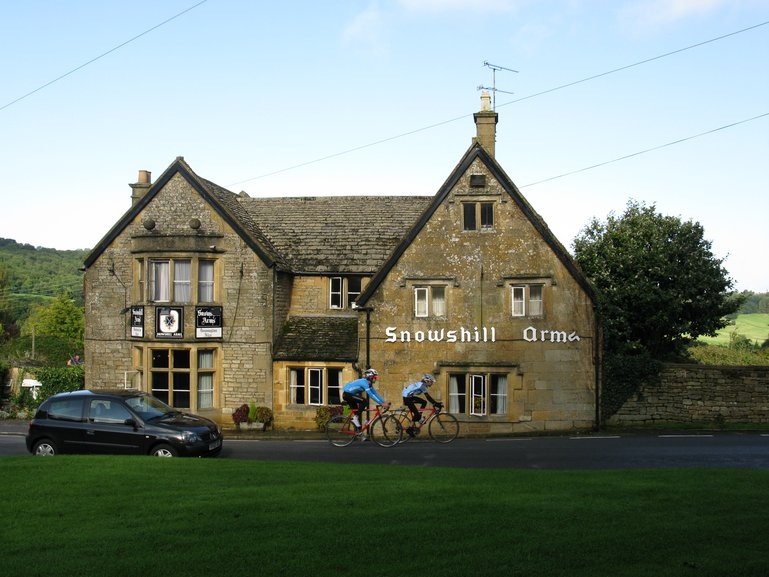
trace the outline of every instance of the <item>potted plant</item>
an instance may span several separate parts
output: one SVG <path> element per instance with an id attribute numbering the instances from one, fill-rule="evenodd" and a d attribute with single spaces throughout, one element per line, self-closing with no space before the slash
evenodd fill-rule
<path id="1" fill-rule="evenodd" d="M 232 414 L 232 419 L 235 424 L 236 430 L 240 431 L 242 423 L 247 423 L 248 421 L 249 408 L 247 404 L 244 404 L 237 408 Z"/>
<path id="2" fill-rule="evenodd" d="M 333 405 L 329 406 L 321 406 L 317 407 L 316 412 L 315 421 L 320 431 L 324 431 L 327 421 L 333 416 L 343 414 L 343 407 L 339 405 Z"/>
<path id="3" fill-rule="evenodd" d="M 254 422 L 263 423 L 263 430 L 267 430 L 268 427 L 272 424 L 273 418 L 273 414 L 272 410 L 268 407 L 264 406 L 256 406 L 253 412 L 254 418 Z"/>

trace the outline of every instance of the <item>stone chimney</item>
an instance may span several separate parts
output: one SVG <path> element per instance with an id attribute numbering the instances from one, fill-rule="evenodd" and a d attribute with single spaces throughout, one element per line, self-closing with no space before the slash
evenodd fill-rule
<path id="1" fill-rule="evenodd" d="M 474 119 L 477 129 L 477 135 L 474 139 L 474 142 L 478 142 L 493 158 L 495 154 L 496 126 L 498 119 L 498 114 L 491 110 L 491 97 L 488 91 L 484 90 L 481 94 L 481 111 L 474 114 Z"/>
<path id="2" fill-rule="evenodd" d="M 138 174 L 138 182 L 129 185 L 132 190 L 132 205 L 135 205 L 147 192 L 151 186 L 151 172 L 144 170 L 140 170 Z"/>

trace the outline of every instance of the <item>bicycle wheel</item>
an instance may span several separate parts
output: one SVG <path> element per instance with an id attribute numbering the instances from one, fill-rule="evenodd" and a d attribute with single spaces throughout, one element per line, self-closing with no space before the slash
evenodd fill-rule
<path id="1" fill-rule="evenodd" d="M 459 424 L 455 416 L 447 413 L 438 413 L 429 421 L 428 431 L 431 438 L 440 443 L 448 443 L 454 440 L 459 435 Z"/>
<path id="2" fill-rule="evenodd" d="M 406 432 L 407 428 L 412 426 L 411 412 L 407 409 L 405 410 L 401 409 L 395 411 L 391 413 L 390 417 L 395 419 L 399 422 L 401 429 L 401 438 L 399 442 L 404 443 L 413 437 Z"/>
<path id="3" fill-rule="evenodd" d="M 347 446 L 353 442 L 356 436 L 353 425 L 350 419 L 342 415 L 335 415 L 329 419 L 325 426 L 326 434 L 327 438 L 334 446 L 341 447 Z"/>
<path id="4" fill-rule="evenodd" d="M 369 429 L 369 436 L 373 442 L 382 447 L 390 447 L 394 446 L 400 442 L 402 438 L 402 429 L 399 421 L 393 415 L 385 415 L 375 420 L 371 425 Z"/>

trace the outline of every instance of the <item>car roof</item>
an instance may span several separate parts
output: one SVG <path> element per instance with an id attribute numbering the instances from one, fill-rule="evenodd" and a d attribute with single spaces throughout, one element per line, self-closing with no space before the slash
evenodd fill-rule
<path id="1" fill-rule="evenodd" d="M 54 396 L 60 397 L 63 396 L 80 397 L 103 396 L 109 396 L 122 398 L 126 398 L 142 396 L 147 396 L 147 393 L 134 389 L 84 389 L 70 392 L 60 393 Z"/>

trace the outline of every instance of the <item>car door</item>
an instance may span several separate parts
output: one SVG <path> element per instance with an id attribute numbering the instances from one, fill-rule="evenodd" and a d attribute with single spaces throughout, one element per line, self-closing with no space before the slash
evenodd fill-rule
<path id="1" fill-rule="evenodd" d="M 45 419 L 33 421 L 31 428 L 37 438 L 50 437 L 62 452 L 79 452 L 82 448 L 85 421 L 84 414 L 83 399 L 67 397 L 59 399 L 52 399 L 48 402 Z"/>
<path id="2" fill-rule="evenodd" d="M 88 404 L 87 425 L 85 435 L 85 442 L 88 452 L 101 453 L 143 453 L 144 432 L 138 425 L 136 418 L 128 409 L 121 400 L 108 398 L 93 398 Z"/>

